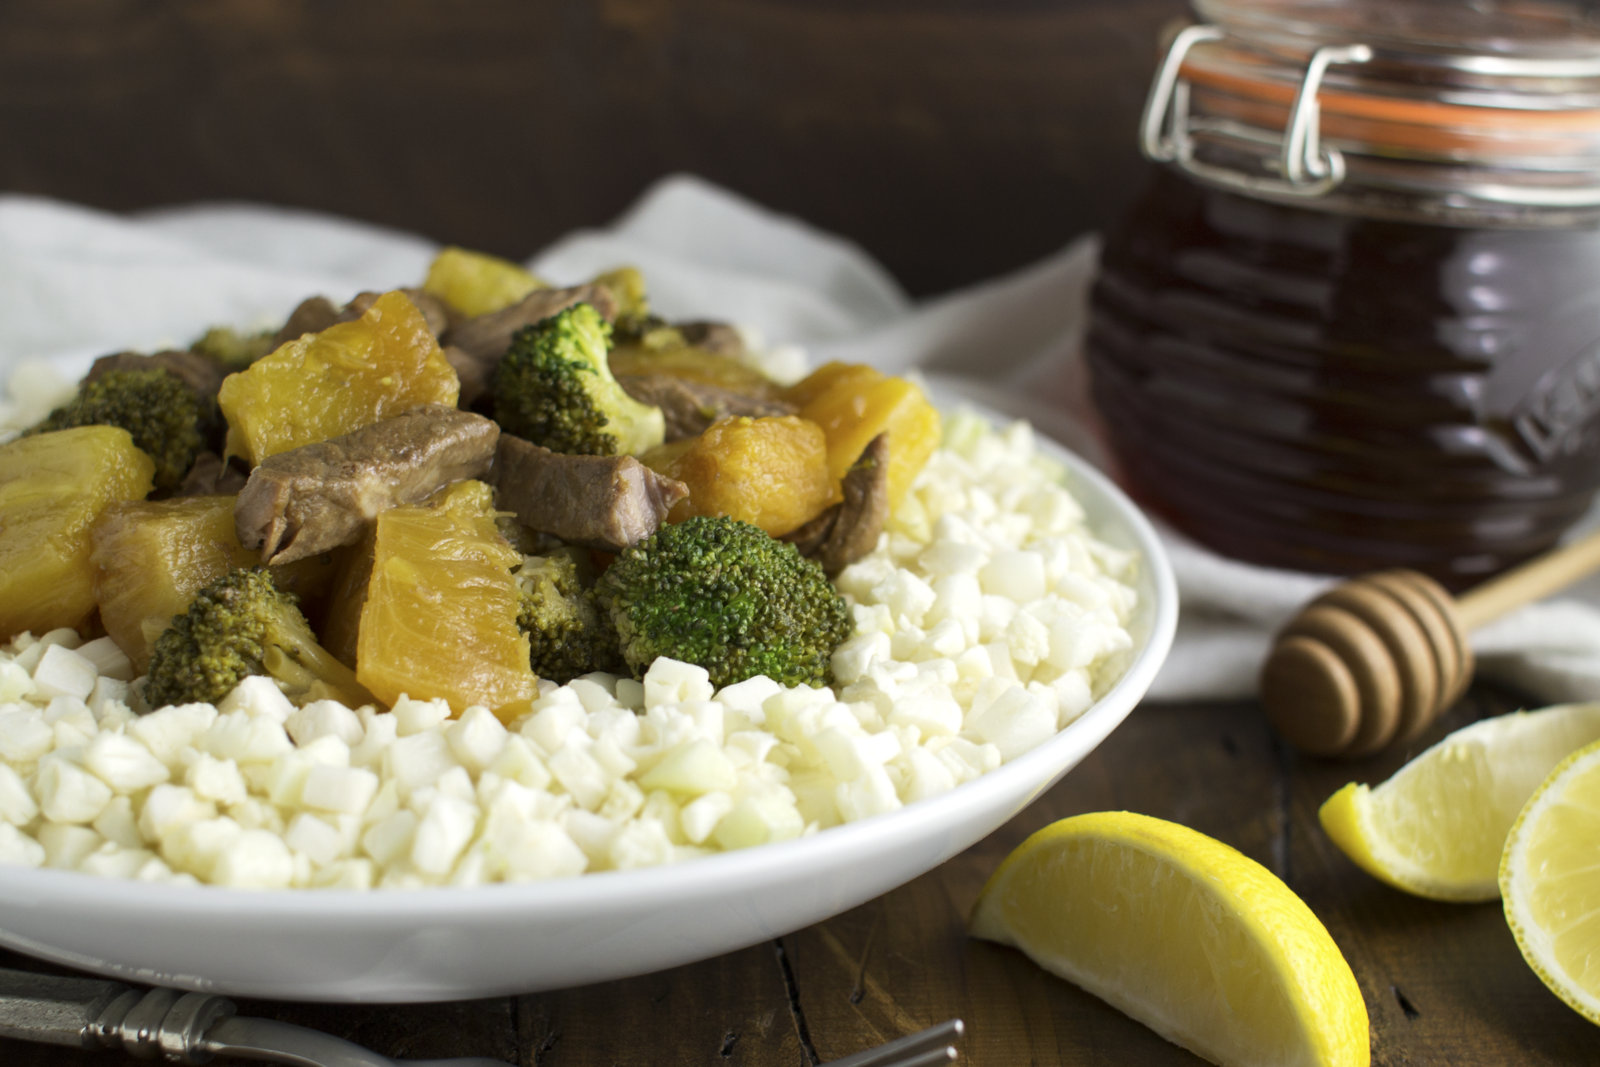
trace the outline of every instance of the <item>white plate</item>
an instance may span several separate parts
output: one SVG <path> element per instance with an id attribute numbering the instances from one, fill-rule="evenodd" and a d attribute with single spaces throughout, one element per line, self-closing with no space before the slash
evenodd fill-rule
<path id="1" fill-rule="evenodd" d="M 592 874 L 565 880 L 461 889 L 266 892 L 135 883 L 54 870 L 0 867 L 0 942 L 16 951 L 129 981 L 230 994 L 295 1000 L 409 1002 L 504 995 L 609 980 L 689 963 L 767 940 L 831 917 L 909 881 L 957 854 L 1009 820 L 1071 769 L 1124 719 L 1146 691 L 1171 646 L 1178 600 L 1167 556 L 1152 528 L 1127 497 L 1085 461 L 1041 436 L 1039 446 L 1067 466 L 1072 488 L 1101 539 L 1141 554 L 1135 657 L 1124 677 L 1097 703 L 1046 743 L 974 781 L 902 809 L 798 839 L 658 868 Z"/>

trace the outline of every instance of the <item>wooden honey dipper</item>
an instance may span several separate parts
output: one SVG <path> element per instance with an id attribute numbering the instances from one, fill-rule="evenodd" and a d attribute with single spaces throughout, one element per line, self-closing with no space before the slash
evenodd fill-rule
<path id="1" fill-rule="evenodd" d="M 1507 571 L 1455 598 L 1430 577 L 1408 570 L 1388 570 L 1348 581 L 1317 597 L 1278 634 L 1260 675 L 1260 697 L 1270 722 L 1287 741 L 1308 754 L 1362 757 L 1416 738 L 1465 691 L 1473 674 L 1473 658 L 1466 634 L 1510 610 L 1546 597 L 1600 567 L 1600 534 L 1598 530 Z"/>

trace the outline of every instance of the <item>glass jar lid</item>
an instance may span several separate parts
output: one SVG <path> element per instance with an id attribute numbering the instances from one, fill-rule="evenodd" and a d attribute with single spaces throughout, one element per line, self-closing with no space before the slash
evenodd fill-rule
<path id="1" fill-rule="evenodd" d="M 1199 21 L 1176 35 L 1152 86 L 1141 131 L 1145 153 L 1206 181 L 1262 197 L 1319 202 L 1325 206 L 1380 214 L 1467 216 L 1474 221 L 1545 222 L 1600 211 L 1600 17 L 1577 4 L 1536 0 L 1472 3 L 1455 0 L 1192 0 Z"/>

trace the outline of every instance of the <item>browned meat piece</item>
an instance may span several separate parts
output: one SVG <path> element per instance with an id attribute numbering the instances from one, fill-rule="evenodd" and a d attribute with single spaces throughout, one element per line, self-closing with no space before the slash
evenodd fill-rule
<path id="1" fill-rule="evenodd" d="M 127 370 L 163 369 L 177 376 L 199 396 L 208 399 L 214 399 L 226 372 L 217 362 L 201 354 L 188 351 L 167 350 L 148 355 L 134 352 L 122 352 L 96 358 L 85 376 L 85 381 L 92 381 L 111 371 Z"/>
<path id="2" fill-rule="evenodd" d="M 347 321 L 347 317 L 327 297 L 313 296 L 302 301 L 293 311 L 286 322 L 273 337 L 272 344 L 273 350 L 291 340 L 295 340 L 307 333 L 319 332 L 341 321 Z"/>
<path id="3" fill-rule="evenodd" d="M 420 502 L 445 485 L 483 474 L 493 459 L 500 428 L 489 419 L 443 405 L 424 405 L 343 436 L 273 455 L 252 471 L 235 507 L 236 532 L 243 546 L 261 549 L 264 564 L 283 564 L 358 540 L 375 516 L 392 507 Z"/>
<path id="4" fill-rule="evenodd" d="M 668 374 L 618 375 L 617 381 L 629 395 L 640 402 L 660 407 L 665 415 L 666 434 L 665 440 L 669 442 L 699 435 L 718 419 L 729 415 L 760 417 L 798 414 L 799 408 L 784 401 L 760 399 L 709 384 L 691 381 Z"/>
<path id="5" fill-rule="evenodd" d="M 654 532 L 673 506 L 689 494 L 685 484 L 658 474 L 631 456 L 593 456 L 556 453 L 507 434 L 501 436 L 491 478 L 500 506 L 515 513 L 523 524 L 571 543 L 617 552 Z"/>
<path id="6" fill-rule="evenodd" d="M 407 296 L 424 316 L 429 328 L 437 338 L 452 325 L 452 318 L 446 304 L 439 298 L 420 288 L 406 287 L 399 290 Z M 345 306 L 343 318 L 354 319 L 365 313 L 379 296 L 383 295 L 382 291 L 364 291 L 359 293 Z"/>
<path id="7" fill-rule="evenodd" d="M 491 364 L 474 358 L 461 349 L 453 345 L 446 345 L 443 349 L 443 356 L 456 372 L 460 385 L 458 406 L 464 409 L 471 409 L 483 397 L 489 393 L 493 368 Z"/>
<path id="8" fill-rule="evenodd" d="M 199 454 L 174 495 L 181 496 L 216 495 L 232 495 L 238 493 L 246 483 L 248 473 L 226 462 L 215 452 L 206 451 Z"/>
<path id="9" fill-rule="evenodd" d="M 888 437 L 882 433 L 874 437 L 841 481 L 844 500 L 781 539 L 795 543 L 802 555 L 816 559 L 831 578 L 851 563 L 863 557 L 875 548 L 888 516 Z"/>
<path id="10" fill-rule="evenodd" d="M 744 354 L 746 350 L 743 338 L 736 328 L 724 323 L 705 321 L 679 323 L 676 327 L 686 343 L 692 346 L 723 355 L 736 356 Z"/>
<path id="11" fill-rule="evenodd" d="M 460 349 L 468 357 L 486 366 L 485 378 L 505 353 L 515 332 L 579 302 L 591 303 L 608 321 L 615 317 L 615 302 L 609 291 L 601 286 L 582 285 L 570 288 L 535 290 L 518 303 L 503 309 L 463 320 L 446 331 L 442 342 Z"/>
<path id="12" fill-rule="evenodd" d="M 834 504 L 824 510 L 814 518 L 785 534 L 780 535 L 778 539 L 794 544 L 801 555 L 810 558 L 815 558 L 830 534 L 838 518 L 841 504 Z"/>
<path id="13" fill-rule="evenodd" d="M 274 348 L 308 333 L 319 332 L 341 322 L 352 321 L 360 317 L 382 293 L 378 291 L 362 291 L 341 309 L 324 296 L 314 296 L 302 301 L 275 335 L 272 343 Z M 430 329 L 437 336 L 450 326 L 450 317 L 445 304 L 436 297 L 419 288 L 403 288 L 399 291 L 406 294 L 424 315 Z"/>

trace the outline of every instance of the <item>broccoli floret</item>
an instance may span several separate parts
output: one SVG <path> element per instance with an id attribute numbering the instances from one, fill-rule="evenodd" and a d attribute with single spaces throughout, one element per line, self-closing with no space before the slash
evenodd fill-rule
<path id="1" fill-rule="evenodd" d="M 832 653 L 852 632 L 850 609 L 816 562 L 802 557 L 793 544 L 776 540 L 752 524 L 726 517 L 696 517 L 660 528 L 655 534 L 623 550 L 597 582 L 596 591 L 616 627 L 625 662 L 637 677 L 658 657 L 664 656 L 704 666 L 716 686 L 728 685 L 759 674 L 785 684 L 829 685 Z"/>
<path id="2" fill-rule="evenodd" d="M 112 370 L 82 384 L 75 397 L 49 414 L 32 432 L 45 432 L 91 425 L 110 425 L 127 430 L 136 445 L 155 461 L 154 485 L 158 490 L 177 487 L 203 448 L 215 413 L 180 377 L 160 368 Z"/>
<path id="3" fill-rule="evenodd" d="M 495 371 L 492 387 L 494 417 L 507 432 L 557 452 L 596 455 L 635 454 L 660 444 L 664 438 L 664 415 L 659 408 L 638 402 L 624 392 L 611 373 L 608 361 L 610 326 L 592 306 L 581 302 L 517 332 Z"/>
<path id="4" fill-rule="evenodd" d="M 296 704 L 329 697 L 353 707 L 372 702 L 372 696 L 356 680 L 354 673 L 321 646 L 292 594 L 280 590 L 265 568 L 241 568 L 230 571 L 198 591 L 184 614 L 177 616 L 155 642 L 144 694 L 151 707 L 194 702 L 217 703 L 248 675 L 268 675 Z"/>
<path id="5" fill-rule="evenodd" d="M 209 329 L 190 346 L 191 351 L 204 355 L 230 371 L 237 371 L 245 369 L 258 359 L 270 353 L 273 349 L 274 330 L 265 330 L 253 333 L 242 333 L 230 327 L 218 326 Z"/>
<path id="6" fill-rule="evenodd" d="M 563 548 L 542 556 L 527 556 L 515 573 L 521 599 L 517 626 L 529 636 L 531 666 L 538 676 L 563 684 L 590 671 L 616 671 L 622 662 L 616 634 L 608 615 L 598 605 L 593 590 L 585 585 L 583 574 L 586 569 L 577 549 Z"/>

